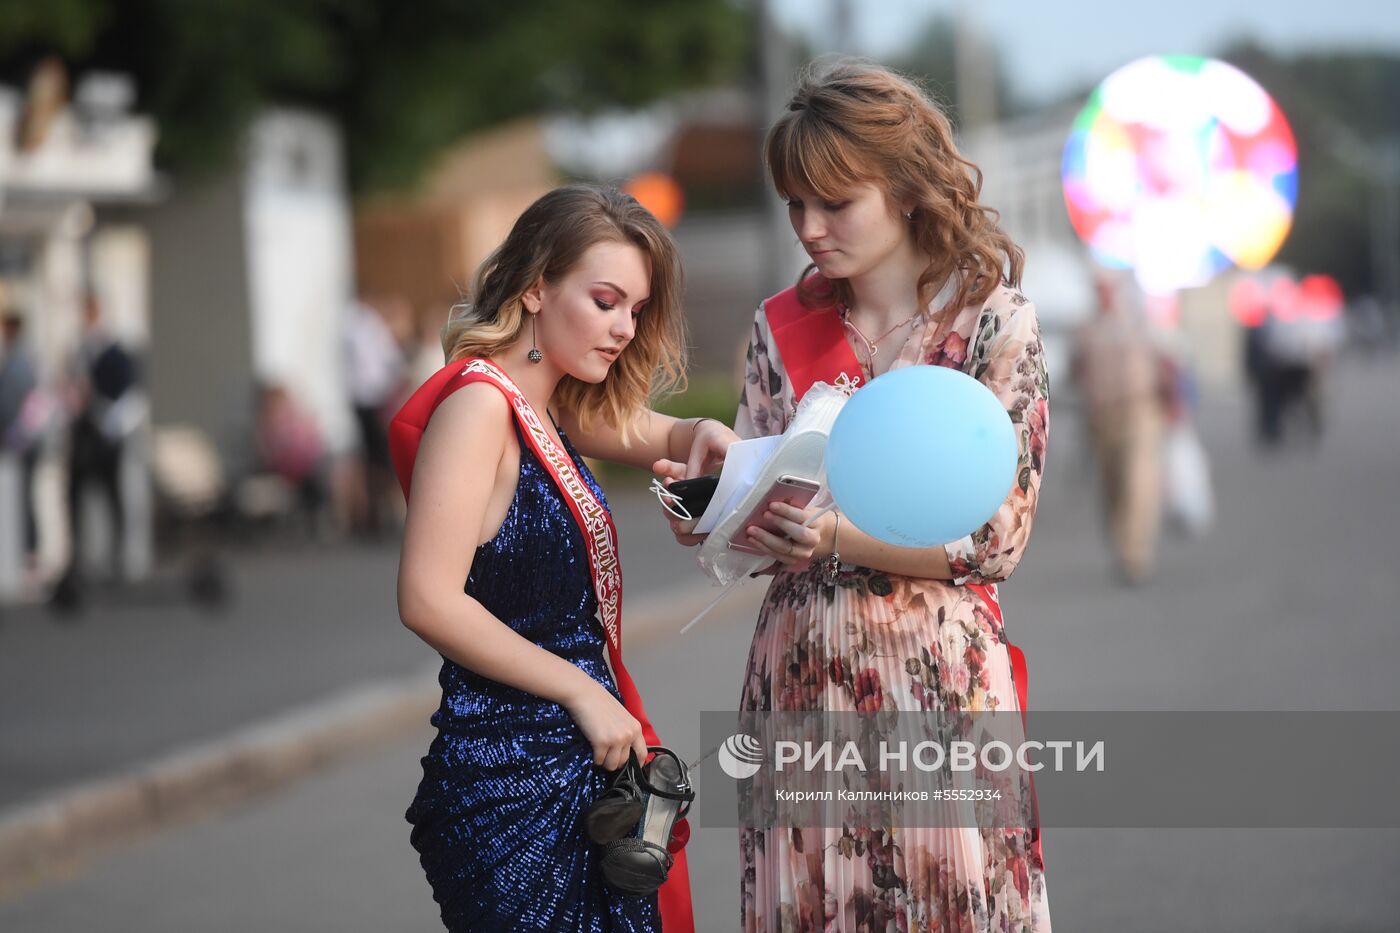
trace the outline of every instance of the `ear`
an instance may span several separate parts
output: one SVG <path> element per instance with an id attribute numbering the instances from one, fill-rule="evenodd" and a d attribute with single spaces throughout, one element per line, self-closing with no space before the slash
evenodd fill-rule
<path id="1" fill-rule="evenodd" d="M 539 313 L 542 306 L 543 295 L 545 284 L 542 276 L 522 293 L 521 300 L 526 311 L 532 314 Z"/>
<path id="2" fill-rule="evenodd" d="M 907 219 L 911 212 L 915 211 L 918 206 L 917 198 L 910 192 L 905 192 L 902 197 L 900 193 L 893 190 L 893 184 L 880 185 L 887 207 L 895 211 L 901 220 Z"/>

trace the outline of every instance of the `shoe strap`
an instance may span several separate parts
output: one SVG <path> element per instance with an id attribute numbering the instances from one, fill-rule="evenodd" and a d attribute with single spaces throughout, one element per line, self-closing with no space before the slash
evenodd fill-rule
<path id="1" fill-rule="evenodd" d="M 645 770 L 636 760 L 635 753 L 631 753 L 631 763 L 635 768 L 635 772 L 639 786 L 648 792 L 665 799 L 676 800 L 687 804 L 694 801 L 695 793 L 689 781 L 687 768 L 683 760 L 671 749 L 660 746 L 649 746 L 648 751 L 673 758 L 680 770 L 681 790 L 674 792 L 662 790 L 652 785 L 647 778 Z"/>

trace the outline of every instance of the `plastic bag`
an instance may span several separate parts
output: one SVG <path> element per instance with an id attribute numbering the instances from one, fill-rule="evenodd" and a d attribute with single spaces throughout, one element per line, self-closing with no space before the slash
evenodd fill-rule
<path id="1" fill-rule="evenodd" d="M 782 440 L 759 472 L 754 483 L 735 508 L 717 524 L 700 546 L 697 559 L 702 569 L 718 584 L 725 585 L 742 578 L 771 563 L 771 559 L 732 550 L 727 546 L 735 534 L 740 532 L 743 520 L 759 502 L 779 476 L 788 474 L 818 481 L 822 486 L 812 504 L 831 501 L 826 486 L 825 456 L 827 439 L 836 418 L 849 396 L 850 390 L 820 382 L 814 384 L 804 395 Z"/>
<path id="2" fill-rule="evenodd" d="M 1164 473 L 1166 489 L 1166 508 L 1169 518 L 1185 532 L 1195 537 L 1203 536 L 1212 528 L 1214 517 L 1214 498 L 1207 457 L 1198 435 L 1189 421 L 1181 421 L 1169 428 L 1164 447 Z"/>

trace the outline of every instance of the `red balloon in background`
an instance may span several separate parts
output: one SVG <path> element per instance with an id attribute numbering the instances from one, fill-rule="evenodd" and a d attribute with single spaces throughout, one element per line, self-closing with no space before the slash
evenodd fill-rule
<path id="1" fill-rule="evenodd" d="M 1339 283 L 1329 275 L 1316 274 L 1304 277 L 1299 286 L 1302 314 L 1317 320 L 1330 320 L 1340 316 L 1344 307 L 1344 295 Z"/>
<path id="2" fill-rule="evenodd" d="M 1326 321 L 1335 319 L 1343 313 L 1345 306 L 1344 292 L 1334 277 L 1323 274 L 1313 274 L 1296 283 L 1288 277 L 1278 277 L 1266 286 L 1254 277 L 1241 277 L 1229 290 L 1228 303 L 1231 313 L 1242 326 L 1252 328 L 1260 326 L 1271 316 L 1281 322 L 1288 323 L 1303 319 Z"/>
<path id="3" fill-rule="evenodd" d="M 1240 324 L 1247 328 L 1254 328 L 1263 324 L 1268 314 L 1268 306 L 1266 294 L 1259 282 L 1252 278 L 1246 277 L 1238 280 L 1230 290 L 1228 302 L 1231 313 Z"/>
<path id="4" fill-rule="evenodd" d="M 1279 278 L 1273 282 L 1269 290 L 1268 301 L 1269 310 L 1276 319 L 1286 322 L 1295 320 L 1298 316 L 1300 307 L 1298 286 L 1289 278 Z"/>

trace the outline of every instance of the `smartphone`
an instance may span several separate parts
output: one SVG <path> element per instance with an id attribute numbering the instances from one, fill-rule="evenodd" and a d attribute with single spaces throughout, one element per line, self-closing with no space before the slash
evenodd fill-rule
<path id="1" fill-rule="evenodd" d="M 752 554 L 764 554 L 760 550 L 748 544 L 747 528 L 752 524 L 780 534 L 766 519 L 766 512 L 769 505 L 778 501 L 783 501 L 798 508 L 805 508 L 819 490 L 820 484 L 814 480 L 788 475 L 781 475 L 738 528 L 728 545 L 730 549 Z"/>
<path id="2" fill-rule="evenodd" d="M 718 473 L 704 476 L 675 481 L 667 486 L 668 490 L 677 496 L 688 513 L 697 519 L 705 512 L 717 487 L 719 478 Z"/>

